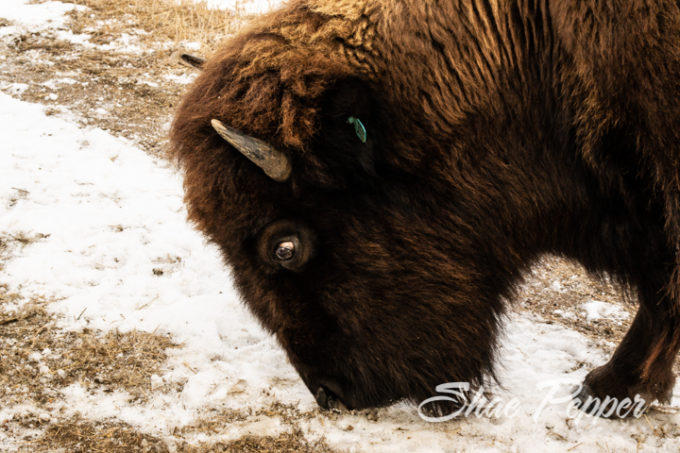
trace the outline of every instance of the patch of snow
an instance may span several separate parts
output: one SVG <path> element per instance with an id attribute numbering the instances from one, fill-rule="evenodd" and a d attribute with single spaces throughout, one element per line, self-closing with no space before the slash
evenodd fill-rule
<path id="1" fill-rule="evenodd" d="M 198 51 L 202 49 L 202 44 L 198 42 L 194 41 L 182 41 L 179 46 L 179 48 L 183 49 L 186 51 Z M 170 44 L 174 46 L 174 42 Z"/>
<path id="2" fill-rule="evenodd" d="M 127 52 L 140 54 L 154 51 L 143 47 L 139 44 L 139 38 L 135 35 L 127 33 L 123 33 L 115 40 L 107 44 L 95 46 L 102 50 L 119 50 Z"/>
<path id="3" fill-rule="evenodd" d="M 146 85 L 152 88 L 158 88 L 159 86 L 159 84 L 155 81 L 148 79 L 142 79 L 137 81 L 137 83 Z"/>
<path id="4" fill-rule="evenodd" d="M 90 42 L 92 35 L 87 33 L 80 33 L 76 34 L 69 30 L 56 30 L 54 33 L 55 38 L 75 44 L 81 45 L 88 48 L 96 47 Z"/>
<path id="5" fill-rule="evenodd" d="M 558 280 L 556 280 L 551 284 L 550 289 L 556 292 L 560 292 L 560 293 L 564 292 L 564 289 L 560 281 Z"/>
<path id="6" fill-rule="evenodd" d="M 13 95 L 18 96 L 24 93 L 29 87 L 29 85 L 24 83 L 0 83 L 0 89 L 7 91 Z"/>
<path id="7" fill-rule="evenodd" d="M 53 90 L 57 90 L 62 85 L 72 85 L 80 82 L 76 80 L 68 77 L 59 78 L 48 80 L 42 83 L 43 86 L 49 88 Z"/>
<path id="8" fill-rule="evenodd" d="M 629 319 L 629 313 L 624 310 L 619 306 L 614 304 L 593 300 L 581 305 L 583 312 L 586 316 L 587 321 L 592 321 L 602 319 L 608 319 L 618 321 Z"/>
<path id="9" fill-rule="evenodd" d="M 21 29 L 20 27 L 8 25 L 9 26 L 0 27 L 0 37 L 12 36 L 17 34 L 20 33 Z"/>
<path id="10" fill-rule="evenodd" d="M 87 8 L 73 4 L 55 1 L 33 4 L 26 0 L 3 0 L 0 3 L 0 18 L 4 18 L 33 32 L 49 28 L 60 27 L 64 25 L 67 13 L 74 10 L 83 10 Z"/>
<path id="11" fill-rule="evenodd" d="M 187 85 L 193 82 L 197 76 L 196 72 L 189 73 L 178 75 L 172 74 L 168 74 L 164 75 L 164 78 L 169 81 L 179 84 L 183 84 Z"/>
<path id="12" fill-rule="evenodd" d="M 556 310 L 552 313 L 563 318 L 568 319 L 577 319 L 575 315 L 571 312 L 560 309 Z"/>

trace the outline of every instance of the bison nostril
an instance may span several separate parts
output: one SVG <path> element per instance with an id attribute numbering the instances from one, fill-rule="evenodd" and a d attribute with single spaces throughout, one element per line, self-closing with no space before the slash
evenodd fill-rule
<path id="1" fill-rule="evenodd" d="M 321 408 L 325 409 L 329 409 L 328 403 L 329 401 L 329 397 L 328 393 L 323 387 L 319 387 L 316 392 L 315 397 L 317 403 Z"/>
<path id="2" fill-rule="evenodd" d="M 315 396 L 318 405 L 322 408 L 326 410 L 333 410 L 344 411 L 348 409 L 343 402 L 339 399 L 337 395 L 324 386 L 322 386 L 317 389 Z"/>

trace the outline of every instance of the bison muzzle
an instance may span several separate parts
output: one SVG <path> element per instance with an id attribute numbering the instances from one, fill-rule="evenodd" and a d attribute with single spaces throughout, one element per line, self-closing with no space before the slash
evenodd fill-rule
<path id="1" fill-rule="evenodd" d="M 374 407 L 404 399 L 422 401 L 444 382 L 469 382 L 473 388 L 492 375 L 501 314 L 524 272 L 544 253 L 574 258 L 595 274 L 609 275 L 638 292 L 640 309 L 629 331 L 609 362 L 586 376 L 586 393 L 599 397 L 625 398 L 640 394 L 646 401 L 669 399 L 674 381 L 672 365 L 680 344 L 680 8 L 676 1 L 596 0 L 400 0 L 293 0 L 280 10 L 264 16 L 229 41 L 209 60 L 191 59 L 203 70 L 180 105 L 171 131 L 171 150 L 184 171 L 189 218 L 221 249 L 245 303 L 276 338 L 321 406 Z"/>

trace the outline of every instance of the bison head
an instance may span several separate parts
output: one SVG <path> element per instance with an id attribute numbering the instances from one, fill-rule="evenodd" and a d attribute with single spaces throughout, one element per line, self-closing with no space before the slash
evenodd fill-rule
<path id="1" fill-rule="evenodd" d="M 433 20 L 426 2 L 355 2 L 298 1 L 263 18 L 228 42 L 208 61 L 177 112 L 172 131 L 172 148 L 185 173 L 186 199 L 191 219 L 221 248 L 245 303 L 282 345 L 291 362 L 322 407 L 335 398 L 351 408 L 377 407 L 402 399 L 420 400 L 429 396 L 440 382 L 466 381 L 476 385 L 489 375 L 503 298 L 535 249 L 518 240 L 514 232 L 546 210 L 536 201 L 562 178 L 558 169 L 540 163 L 540 156 L 508 152 L 510 146 L 535 149 L 533 128 L 512 129 L 509 124 L 542 124 L 540 108 L 512 112 L 506 105 L 524 105 L 521 90 L 500 94 L 510 82 L 508 71 L 492 61 L 463 55 L 477 39 L 458 29 L 457 11 L 447 11 L 450 17 Z M 454 29 L 441 28 L 447 20 Z M 534 168 L 523 175 L 519 168 Z M 561 215 L 557 207 L 548 215 Z"/>

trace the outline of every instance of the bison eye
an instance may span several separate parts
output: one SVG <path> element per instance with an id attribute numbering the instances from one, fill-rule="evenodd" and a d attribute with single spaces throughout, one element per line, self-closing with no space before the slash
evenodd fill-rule
<path id="1" fill-rule="evenodd" d="M 300 273 L 315 254 L 316 248 L 316 234 L 302 222 L 291 220 L 276 220 L 265 227 L 258 233 L 257 244 L 257 252 L 270 271 L 276 271 L 282 269 Z"/>
<path id="2" fill-rule="evenodd" d="M 294 258 L 296 249 L 294 241 L 286 241 L 278 244 L 275 251 L 275 255 L 277 260 L 284 261 L 289 261 Z"/>

